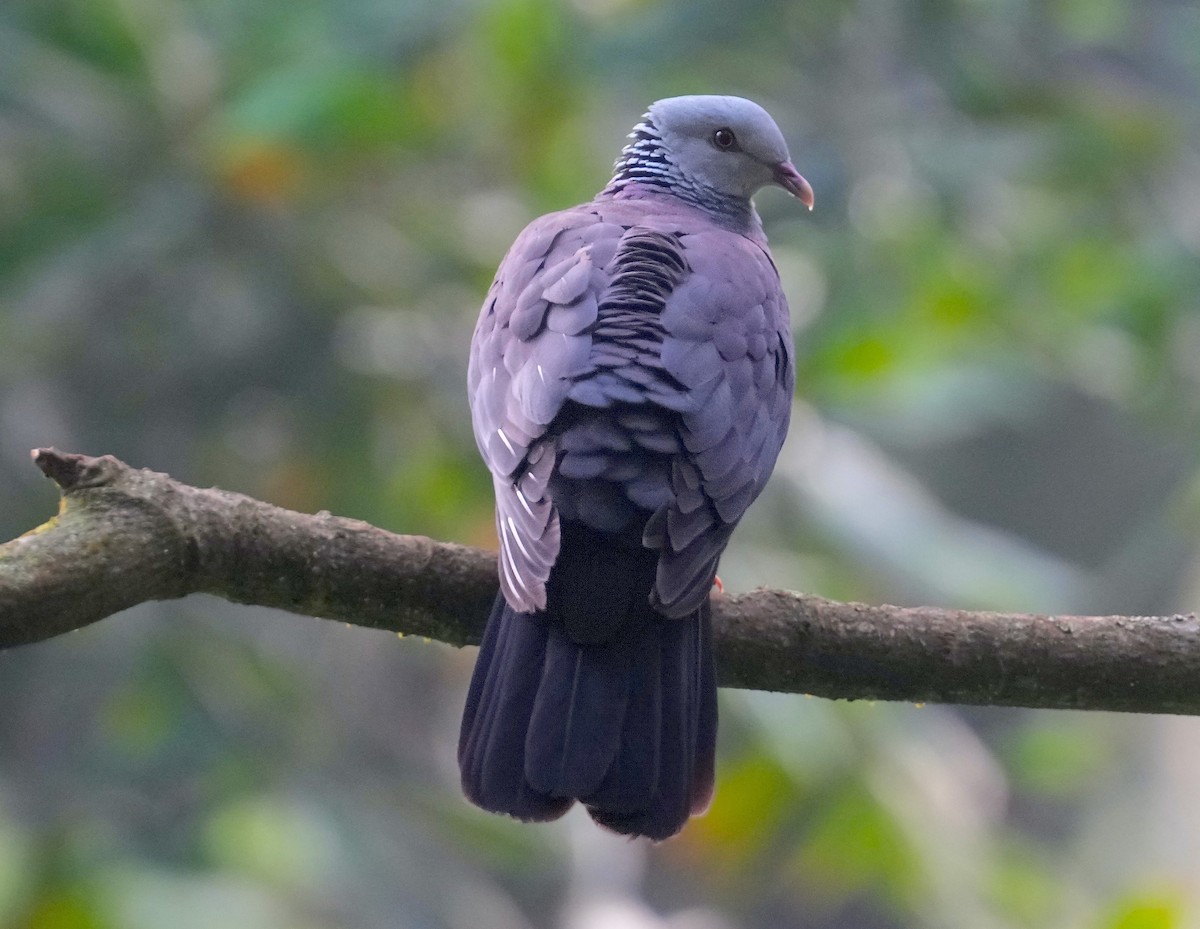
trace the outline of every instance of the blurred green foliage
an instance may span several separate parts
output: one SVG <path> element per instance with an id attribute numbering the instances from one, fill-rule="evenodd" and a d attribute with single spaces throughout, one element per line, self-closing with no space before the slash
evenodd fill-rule
<path id="1" fill-rule="evenodd" d="M 328 509 L 402 531 L 491 545 L 490 483 L 475 458 L 463 388 L 466 348 L 478 303 L 506 246 L 530 217 L 591 197 L 645 104 L 676 92 L 741 92 L 776 115 L 818 197 L 811 217 L 770 190 L 759 201 L 793 308 L 801 372 L 793 436 L 766 499 L 752 511 L 721 570 L 734 589 L 761 583 L 864 599 L 1049 610 L 1155 612 L 1196 606 L 1200 393 L 1200 11 L 1176 0 L 943 0 L 897 4 L 710 0 L 387 0 L 6 0 L 0 25 L 0 537 L 44 521 L 55 501 L 25 457 L 35 444 L 103 454 L 307 510 Z M 1200 925 L 1199 739 L 1191 721 L 958 708 L 858 705 L 726 692 L 717 802 L 678 840 L 650 850 L 606 839 L 581 821 L 527 828 L 476 812 L 458 798 L 452 753 L 470 653 L 201 599 L 142 608 L 66 638 L 0 655 L 0 926 L 27 929 L 611 926 L 614 900 L 648 926 L 1184 929 Z"/>

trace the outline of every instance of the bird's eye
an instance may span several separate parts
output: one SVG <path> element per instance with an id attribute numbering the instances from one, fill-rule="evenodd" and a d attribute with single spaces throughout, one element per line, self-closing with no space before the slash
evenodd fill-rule
<path id="1" fill-rule="evenodd" d="M 737 141 L 733 131 L 728 128 L 723 127 L 718 129 L 713 133 L 712 142 L 718 149 L 727 151 L 733 149 L 736 145 Z"/>

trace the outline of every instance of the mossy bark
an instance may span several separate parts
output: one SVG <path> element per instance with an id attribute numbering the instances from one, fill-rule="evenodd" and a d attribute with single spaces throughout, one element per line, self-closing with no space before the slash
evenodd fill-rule
<path id="1" fill-rule="evenodd" d="M 44 525 L 0 547 L 0 649 L 52 638 L 144 601 L 170 599 L 198 593 L 462 645 L 476 644 L 497 586 L 495 554 L 420 537 L 395 535 L 357 520 L 297 513 L 230 492 L 189 487 L 158 473 L 134 469 L 111 457 L 94 458 L 44 449 L 33 452 L 35 462 L 62 490 L 60 513 Z M 1200 627 L 1194 614 L 1160 617 L 1089 617 L 994 613 L 842 603 L 784 591 L 760 591 L 714 598 L 714 637 L 721 683 L 726 686 L 810 694 L 827 697 L 1187 714 L 1200 713 Z"/>

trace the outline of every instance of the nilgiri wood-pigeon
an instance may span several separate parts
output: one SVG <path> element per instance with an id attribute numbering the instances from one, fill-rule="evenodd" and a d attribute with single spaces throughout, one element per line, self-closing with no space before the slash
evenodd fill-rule
<path id="1" fill-rule="evenodd" d="M 467 696 L 458 750 L 464 792 L 478 806 L 529 821 L 554 820 L 579 800 L 598 823 L 617 832 L 660 840 L 675 834 L 712 799 L 717 710 L 708 600 L 720 557 L 736 524 L 767 482 L 787 430 L 795 373 L 787 304 L 751 196 L 764 185 L 779 184 L 812 209 L 813 191 L 791 163 L 783 136 L 767 112 L 751 101 L 731 96 L 684 96 L 654 102 L 630 136 L 608 185 L 589 203 L 536 219 L 521 233 L 499 267 L 474 333 L 468 367 L 474 435 L 494 480 L 501 580 Z"/>

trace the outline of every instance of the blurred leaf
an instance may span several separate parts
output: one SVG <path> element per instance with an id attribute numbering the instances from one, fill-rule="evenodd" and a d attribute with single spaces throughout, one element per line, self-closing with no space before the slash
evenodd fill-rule
<path id="1" fill-rule="evenodd" d="M 918 860 L 902 831 L 882 806 L 860 784 L 848 783 L 823 803 L 797 852 L 790 862 L 789 871 L 815 896 L 829 901 L 871 888 L 898 905 L 910 899 L 918 884 Z"/>
<path id="2" fill-rule="evenodd" d="M 103 706 L 101 719 L 107 737 L 129 755 L 143 760 L 157 751 L 168 742 L 179 715 L 178 701 L 164 687 L 147 687 L 143 680 L 118 692 Z"/>
<path id="3" fill-rule="evenodd" d="M 273 73 L 245 89 L 220 115 L 220 136 L 232 139 L 235 146 L 247 138 L 299 144 L 315 152 L 352 154 L 361 158 L 363 151 L 382 144 L 421 146 L 427 125 L 406 84 L 385 73 L 352 69 L 343 62 L 333 62 L 324 68 L 314 63 Z"/>
<path id="4" fill-rule="evenodd" d="M 16 915 L 28 902 L 29 891 L 35 874 L 30 838 L 15 822 L 10 821 L 5 810 L 0 807 L 0 926 L 15 925 Z"/>
<path id="5" fill-rule="evenodd" d="M 692 821 L 680 840 L 697 851 L 707 850 L 707 860 L 722 870 L 735 874 L 753 865 L 762 853 L 774 845 L 776 831 L 788 826 L 789 811 L 795 809 L 799 791 L 793 777 L 773 756 L 756 752 L 734 763 L 732 759 L 719 768 L 717 786 L 712 806 L 702 818 Z"/>
<path id="6" fill-rule="evenodd" d="M 867 335 L 842 345 L 839 352 L 834 356 L 833 362 L 839 374 L 853 380 L 864 381 L 873 380 L 893 369 L 896 359 L 896 353 L 890 340 L 876 336 Z"/>
<path id="7" fill-rule="evenodd" d="M 232 193 L 245 200 L 266 203 L 289 199 L 297 190 L 303 181 L 307 170 L 302 153 L 297 150 L 264 141 L 256 144 L 244 144 L 226 153 L 223 168 L 225 180 Z"/>
<path id="8" fill-rule="evenodd" d="M 319 891 L 322 884 L 334 879 L 333 866 L 337 859 L 338 836 L 311 808 L 298 802 L 272 796 L 240 798 L 218 809 L 204 828 L 205 842 L 210 856 L 222 868 L 259 877 L 271 883 L 300 888 L 308 894 Z"/>
<path id="9" fill-rule="evenodd" d="M 1039 721 L 1022 727 L 1014 736 L 1004 752 L 1014 778 L 1023 788 L 1055 796 L 1067 796 L 1084 786 L 1104 770 L 1111 755 L 1106 734 L 1092 726 L 1075 724 L 1055 717 L 1059 714 L 1044 714 Z"/>
<path id="10" fill-rule="evenodd" d="M 19 5 L 30 29 L 41 33 L 48 41 L 81 60 L 129 78 L 140 77 L 143 62 L 142 49 L 127 12 L 117 0 L 38 0 Z"/>
<path id="11" fill-rule="evenodd" d="M 399 531 L 424 534 L 442 538 L 463 538 L 470 534 L 475 522 L 475 506 L 490 507 L 490 487 L 479 480 L 485 473 L 471 462 L 465 462 L 448 448 L 428 443 L 409 458 L 404 467 L 397 470 L 389 482 L 383 504 L 384 520 Z M 469 509 L 463 504 L 474 504 Z"/>
<path id="12" fill-rule="evenodd" d="M 1105 929 L 1180 929 L 1184 924 L 1185 910 L 1176 894 L 1134 893 L 1115 903 L 1100 925 Z"/>
<path id="13" fill-rule="evenodd" d="M 1061 883 L 1052 860 L 1047 860 L 1048 856 L 1029 842 L 1015 841 L 1005 844 L 997 855 L 987 878 L 991 898 L 999 912 L 1010 915 L 1016 925 L 1037 929 L 1055 924 L 1061 904 Z"/>
<path id="14" fill-rule="evenodd" d="M 234 926 L 250 929 L 310 929 L 311 923 L 297 912 L 291 911 L 278 899 L 245 879 L 234 875 L 176 872 L 161 868 L 124 863 L 105 870 L 103 891 L 107 910 L 114 914 L 112 922 L 121 929 L 162 929 L 165 925 L 177 929 L 223 929 Z"/>
<path id="15" fill-rule="evenodd" d="M 103 917 L 94 901 L 80 894 L 67 891 L 57 891 L 38 900 L 19 929 L 107 929 L 113 924 Z"/>

